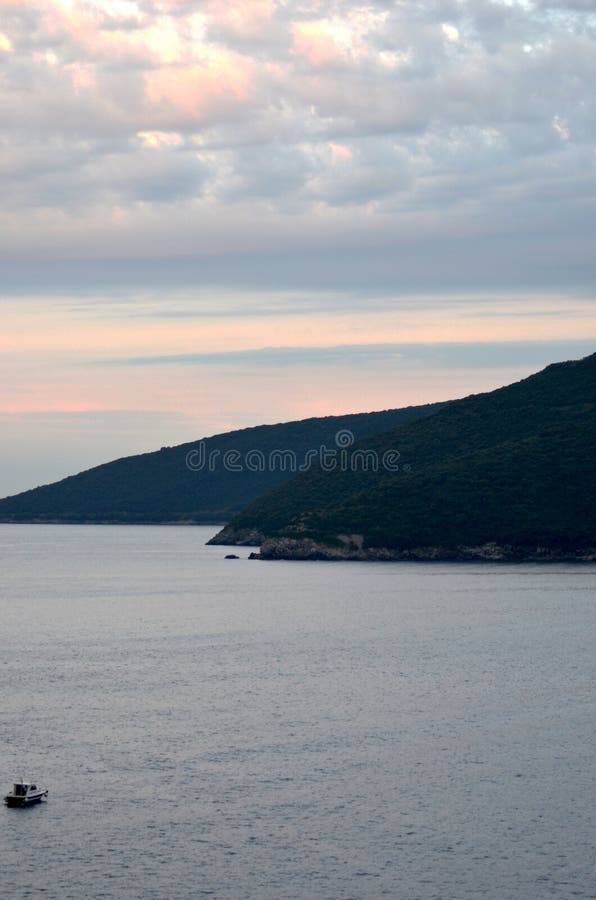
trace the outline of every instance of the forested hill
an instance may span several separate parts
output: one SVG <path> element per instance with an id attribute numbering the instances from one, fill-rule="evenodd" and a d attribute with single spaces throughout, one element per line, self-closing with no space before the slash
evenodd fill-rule
<path id="1" fill-rule="evenodd" d="M 564 552 L 596 547 L 596 353 L 581 360 L 555 364 L 524 380 L 492 392 L 454 401 L 427 418 L 361 441 L 351 452 L 371 451 L 380 462 L 387 451 L 399 451 L 399 471 L 389 471 L 382 465 L 375 471 L 347 463 L 333 471 L 311 470 L 258 499 L 230 523 L 214 541 L 234 542 L 237 535 L 260 533 L 265 540 L 264 555 L 297 558 L 334 557 L 334 553 L 373 558 L 383 548 L 396 555 L 447 556 L 459 553 L 458 548 L 487 544 L 510 545 L 520 558 L 543 549 Z"/>
<path id="2" fill-rule="evenodd" d="M 214 436 L 204 440 L 161 449 L 155 452 L 118 459 L 48 485 L 43 486 L 0 500 L 0 522 L 59 522 L 150 523 L 167 522 L 218 523 L 226 521 L 258 496 L 287 480 L 307 461 L 309 451 L 314 458 L 322 446 L 334 447 L 337 432 L 350 430 L 356 439 L 400 426 L 433 413 L 444 404 L 431 404 L 421 406 L 367 413 L 309 419 L 282 424 L 258 426 Z"/>

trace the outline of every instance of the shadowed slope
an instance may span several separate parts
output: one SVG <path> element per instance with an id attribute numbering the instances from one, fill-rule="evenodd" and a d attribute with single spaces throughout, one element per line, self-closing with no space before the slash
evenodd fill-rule
<path id="1" fill-rule="evenodd" d="M 55 483 L 30 490 L 0 501 L 0 522 L 75 522 L 133 523 L 179 522 L 209 523 L 226 521 L 255 498 L 292 476 L 292 458 L 300 466 L 309 451 L 316 451 L 322 445 L 335 446 L 334 439 L 338 431 L 348 429 L 358 438 L 432 414 L 442 403 L 387 411 L 310 419 L 294 422 L 250 428 L 211 437 L 199 442 L 163 448 L 159 451 L 124 458 L 98 466 Z M 200 448 L 204 453 L 204 466 L 198 470 Z M 187 456 L 190 452 L 194 470 L 187 465 Z M 254 463 L 250 469 L 246 459 Z"/>
<path id="2" fill-rule="evenodd" d="M 425 419 L 361 441 L 354 449 L 374 451 L 379 459 L 389 449 L 399 450 L 401 466 L 399 472 L 373 471 L 309 471 L 254 502 L 230 523 L 218 540 L 233 541 L 236 533 L 251 529 L 265 536 L 315 541 L 330 547 L 345 547 L 345 535 L 352 535 L 364 549 L 381 547 L 401 550 L 424 546 L 449 548 L 492 541 L 520 546 L 588 546 L 596 544 L 596 531 L 593 499 L 596 494 L 596 469 L 594 458 L 596 419 L 596 353 L 582 360 L 556 364 L 520 382 L 492 392 L 454 401 Z"/>

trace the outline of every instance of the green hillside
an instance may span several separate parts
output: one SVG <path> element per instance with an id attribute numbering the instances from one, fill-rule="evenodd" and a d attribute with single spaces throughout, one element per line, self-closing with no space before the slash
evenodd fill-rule
<path id="1" fill-rule="evenodd" d="M 211 437 L 203 441 L 162 448 L 158 451 L 116 460 L 59 481 L 0 500 L 0 522 L 73 522 L 134 523 L 177 522 L 204 523 L 225 522 L 255 498 L 287 480 L 305 459 L 308 451 L 316 451 L 321 445 L 334 446 L 336 432 L 349 429 L 358 439 L 432 414 L 443 403 L 378 412 L 308 419 L 301 421 L 245 429 Z M 204 466 L 200 468 L 200 449 L 204 452 Z M 188 453 L 194 469 L 187 465 Z"/>
<path id="2" fill-rule="evenodd" d="M 596 547 L 596 467 L 594 460 L 596 429 L 596 353 L 586 359 L 552 365 L 536 375 L 493 392 L 454 401 L 427 418 L 359 442 L 352 451 L 373 450 L 379 459 L 390 448 L 399 451 L 400 471 L 359 471 L 357 466 L 345 465 L 330 473 L 313 469 L 258 499 L 232 521 L 219 539 L 234 540 L 234 535 L 248 529 L 260 532 L 265 537 L 310 539 L 328 546 L 342 546 L 340 535 L 355 535 L 364 548 L 406 550 L 419 547 L 455 547 L 493 542 L 521 547 Z"/>

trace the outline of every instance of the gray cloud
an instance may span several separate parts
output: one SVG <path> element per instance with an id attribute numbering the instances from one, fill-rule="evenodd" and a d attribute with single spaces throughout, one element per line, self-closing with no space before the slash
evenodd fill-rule
<path id="1" fill-rule="evenodd" d="M 479 234 L 473 234 L 470 224 L 451 211 L 443 225 L 448 235 L 422 234 L 413 220 L 411 235 L 391 234 L 391 219 L 385 221 L 385 228 L 356 240 L 351 236 L 342 244 L 343 235 L 312 222 L 319 246 L 309 247 L 305 239 L 292 248 L 238 252 L 243 234 L 226 254 L 203 254 L 201 245 L 189 238 L 178 234 L 177 247 L 188 252 L 173 259 L 163 256 L 168 234 L 148 259 L 142 232 L 123 249 L 134 258 L 117 256 L 118 234 L 114 235 L 109 258 L 67 259 L 24 260 L 23 250 L 12 260 L 0 260 L 0 296 L 48 293 L 59 297 L 66 291 L 82 296 L 118 292 L 129 297 L 127 308 L 132 311 L 138 297 L 148 285 L 160 290 L 160 304 L 165 315 L 178 309 L 177 290 L 195 291 L 184 310 L 201 315 L 205 297 L 212 290 L 227 288 L 237 296 L 230 306 L 239 314 L 275 304 L 281 311 L 288 306 L 298 310 L 314 301 L 317 308 L 375 304 L 375 299 L 428 292 L 437 295 L 440 306 L 449 303 L 452 293 L 469 292 L 479 304 L 499 290 L 505 298 L 517 291 L 522 305 L 525 291 L 563 292 L 569 297 L 580 295 L 593 307 L 596 260 L 593 253 L 592 209 L 578 202 L 577 208 L 551 209 L 548 203 L 538 204 L 532 215 L 541 219 L 541 231 L 526 233 L 532 218 L 524 208 L 512 214 L 505 197 L 485 219 L 477 217 Z M 242 300 L 242 294 L 262 290 L 267 296 L 261 300 Z M 302 296 L 285 301 L 281 295 L 285 290 L 298 291 Z M 236 237 L 232 224 L 228 234 L 228 245 Z"/>
<path id="2" fill-rule="evenodd" d="M 439 368 L 476 369 L 489 368 L 508 368 L 512 366 L 543 366 L 555 360 L 579 358 L 596 351 L 595 340 L 568 340 L 564 341 L 531 341 L 471 343 L 456 342 L 427 344 L 399 343 L 329 346 L 325 347 L 269 347 L 251 350 L 224 352 L 128 357 L 97 362 L 99 366 L 163 366 L 176 365 L 233 367 L 246 365 L 269 368 L 289 367 L 368 366 L 375 367 L 388 365 L 398 369 L 421 363 L 428 369 Z"/>
<path id="3" fill-rule="evenodd" d="M 397 278 L 397 285 L 527 283 L 589 282 L 593 275 L 589 236 L 594 230 L 594 143 L 596 123 L 596 16 L 591 2 L 500 2 L 496 0 L 418 0 L 414 3 L 277 3 L 262 17 L 249 4 L 195 3 L 140 3 L 124 15 L 98 0 L 95 16 L 71 18 L 65 6 L 32 2 L 9 8 L 2 25 L 7 50 L 0 52 L 0 106 L 6 137 L 0 148 L 0 182 L 5 200 L 0 216 L 6 257 L 128 258 L 132 273 L 139 257 L 217 257 L 198 266 L 207 279 L 225 257 L 257 254 L 251 268 L 275 273 L 286 252 L 285 284 L 292 284 L 308 247 L 314 280 L 344 282 Z"/>

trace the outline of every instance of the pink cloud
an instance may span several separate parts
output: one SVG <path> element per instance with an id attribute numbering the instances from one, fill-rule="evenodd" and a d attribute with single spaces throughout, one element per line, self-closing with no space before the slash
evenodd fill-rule
<path id="1" fill-rule="evenodd" d="M 174 12 L 194 8 L 196 5 L 195 0 L 156 0 L 154 6 L 157 10 L 165 12 Z"/>
<path id="2" fill-rule="evenodd" d="M 181 62 L 189 50 L 192 40 L 183 37 L 177 18 L 172 16 L 155 16 L 138 21 L 136 27 L 121 28 L 119 22 L 99 6 L 94 11 L 54 1 L 39 5 L 41 13 L 41 30 L 50 44 L 56 40 L 61 42 L 66 38 L 72 44 L 72 49 L 86 60 L 117 60 L 127 59 L 151 63 L 166 63 Z"/>
<path id="3" fill-rule="evenodd" d="M 274 16 L 275 4 L 270 0 L 208 0 L 206 7 L 208 15 L 216 24 L 239 34 L 253 34 Z"/>
<path id="4" fill-rule="evenodd" d="M 181 113 L 194 117 L 201 116 L 210 100 L 227 95 L 240 103 L 247 102 L 252 79 L 253 65 L 251 59 L 226 51 L 214 55 L 205 63 L 182 67 L 167 66 L 145 73 L 146 98 L 152 104 L 168 104 Z"/>
<path id="5" fill-rule="evenodd" d="M 96 87 L 96 80 L 94 66 L 77 63 L 73 63 L 63 67 L 63 70 L 67 73 L 71 80 L 75 94 L 78 95 L 83 91 Z"/>
<path id="6" fill-rule="evenodd" d="M 345 145 L 331 142 L 329 146 L 332 158 L 334 162 L 343 162 L 352 160 L 353 154 L 351 150 Z"/>
<path id="7" fill-rule="evenodd" d="M 96 44 L 99 31 L 99 21 L 97 17 L 89 14 L 75 6 L 70 7 L 60 2 L 50 2 L 46 4 L 39 4 L 42 14 L 43 29 L 49 37 L 66 34 L 76 43 L 85 47 L 92 47 Z"/>
<path id="8" fill-rule="evenodd" d="M 342 52 L 325 21 L 306 21 L 292 23 L 293 50 L 296 55 L 305 57 L 313 65 L 321 65 L 327 62 L 341 58 Z"/>

